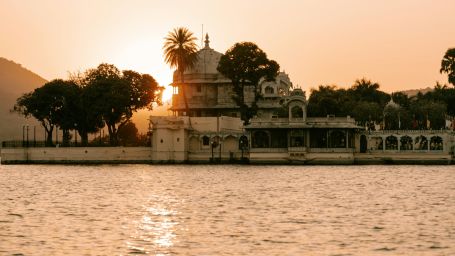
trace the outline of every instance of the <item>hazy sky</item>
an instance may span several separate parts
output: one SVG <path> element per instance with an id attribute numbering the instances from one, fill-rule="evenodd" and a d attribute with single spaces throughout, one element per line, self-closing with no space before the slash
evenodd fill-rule
<path id="1" fill-rule="evenodd" d="M 365 77 L 380 83 L 382 89 L 389 92 L 399 90 L 433 86 L 436 80 L 446 83 L 446 76 L 439 74 L 440 61 L 447 48 L 455 46 L 455 0 L 389 0 L 373 1 L 359 0 L 293 1 L 289 0 L 273 1 L 260 0 L 198 1 L 151 1 L 110 1 L 36 0 L 31 1 L 11 0 L 0 0 L 0 55 L 17 62 L 47 79 L 66 78 L 67 73 L 94 67 L 103 62 L 113 63 L 122 69 L 131 69 L 153 75 L 163 86 L 171 82 L 171 69 L 163 62 L 162 51 L 163 39 L 169 31 L 178 26 L 188 27 L 200 40 L 202 23 L 205 31 L 209 33 L 212 48 L 223 53 L 237 41 L 254 41 L 289 74 L 294 84 L 308 90 L 321 84 L 334 84 L 344 87 L 350 86 L 355 79 Z"/>

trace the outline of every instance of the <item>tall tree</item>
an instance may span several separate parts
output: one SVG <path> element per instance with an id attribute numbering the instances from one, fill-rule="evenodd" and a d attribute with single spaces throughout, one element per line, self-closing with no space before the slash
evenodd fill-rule
<path id="1" fill-rule="evenodd" d="M 449 48 L 446 52 L 441 62 L 441 66 L 440 73 L 447 73 L 448 75 L 448 82 L 455 86 L 455 48 Z"/>
<path id="2" fill-rule="evenodd" d="M 251 42 L 243 42 L 241 43 L 237 43 L 229 49 L 226 52 L 220 59 L 217 69 L 219 72 L 232 81 L 234 94 L 233 99 L 240 108 L 241 118 L 244 122 L 244 124 L 248 124 L 250 119 L 257 113 L 257 101 L 260 97 L 260 89 L 258 86 L 261 79 L 272 80 L 278 75 L 279 69 L 279 65 L 276 61 L 268 59 L 266 53 L 255 44 Z M 247 87 L 252 87 L 254 95 L 253 96 L 252 102 L 247 102 L 245 94 Z"/>
<path id="3" fill-rule="evenodd" d="M 81 138 L 81 145 L 86 146 L 88 145 L 88 134 L 97 132 L 105 126 L 101 113 L 97 112 L 93 107 L 93 103 L 97 101 L 96 95 L 93 94 L 90 87 L 86 87 L 87 82 L 85 76 L 87 72 L 84 73 L 80 72 L 70 73 L 69 79 L 78 86 L 78 99 L 77 104 L 74 108 L 72 114 L 75 115 L 74 120 L 74 129 L 77 131 Z"/>
<path id="4" fill-rule="evenodd" d="M 159 86 L 152 76 L 145 74 L 141 74 L 129 70 L 121 72 L 114 65 L 108 64 L 101 64 L 95 69 L 88 70 L 85 75 L 85 82 L 84 94 L 85 98 L 90 105 L 90 109 L 101 116 L 107 126 L 111 145 L 117 145 L 118 139 L 117 135 L 120 128 L 129 122 L 134 112 L 140 109 L 145 108 L 152 109 L 152 102 L 161 103 L 161 94 L 164 88 Z"/>
<path id="5" fill-rule="evenodd" d="M 55 79 L 34 90 L 35 91 L 25 94 L 19 98 L 18 98 L 13 110 L 25 116 L 32 116 L 40 121 L 46 132 L 46 146 L 53 146 L 52 137 L 54 129 L 57 126 L 61 127 L 65 132 L 72 128 L 71 124 L 67 121 L 72 117 L 71 112 L 75 103 L 77 86 L 70 81 L 66 81 L 59 79 Z"/>
<path id="6" fill-rule="evenodd" d="M 339 89 L 335 86 L 327 86 L 321 85 L 316 89 L 312 89 L 311 94 L 308 101 L 308 115 L 313 117 L 322 116 L 332 115 L 339 116 L 345 116 L 349 114 L 346 110 L 351 110 L 351 100 L 346 97 L 346 90 L 342 89 Z"/>
<path id="7" fill-rule="evenodd" d="M 165 62 L 169 64 L 172 68 L 176 68 L 178 73 L 180 74 L 181 86 L 179 86 L 179 91 L 181 89 L 184 100 L 186 112 L 186 115 L 189 115 L 189 109 L 186 94 L 186 88 L 184 80 L 184 72 L 188 69 L 194 66 L 197 61 L 197 47 L 196 42 L 197 38 L 188 29 L 183 27 L 179 27 L 168 33 L 163 47 L 164 53 Z"/>
<path id="8" fill-rule="evenodd" d="M 348 91 L 349 97 L 353 98 L 357 101 L 362 101 L 375 102 L 379 104 L 380 106 L 384 106 L 390 97 L 385 93 L 379 90 L 380 85 L 365 78 L 357 79 L 352 86 Z"/>

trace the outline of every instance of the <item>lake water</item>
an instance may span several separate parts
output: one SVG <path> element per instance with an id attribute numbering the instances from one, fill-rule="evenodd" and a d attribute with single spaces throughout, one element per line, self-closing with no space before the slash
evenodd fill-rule
<path id="1" fill-rule="evenodd" d="M 0 255 L 229 255 L 455 255 L 455 166 L 304 166 L 166 165 L 104 165 L 96 166 L 0 165 Z"/>

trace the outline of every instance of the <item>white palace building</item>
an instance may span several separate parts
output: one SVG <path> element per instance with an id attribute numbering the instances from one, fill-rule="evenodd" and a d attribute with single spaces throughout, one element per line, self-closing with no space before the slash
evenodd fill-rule
<path id="1" fill-rule="evenodd" d="M 173 82 L 173 100 L 171 110 L 174 116 L 151 116 L 150 121 L 151 147 L 102 147 L 30 148 L 1 148 L 1 164 L 22 163 L 211 163 L 305 164 L 394 164 L 399 163 L 420 164 L 455 164 L 454 150 L 455 134 L 450 130 L 393 130 L 366 131 L 364 127 L 358 126 L 353 118 L 328 116 L 324 117 L 307 117 L 307 101 L 305 92 L 298 88 L 294 88 L 288 75 L 282 71 L 273 82 L 260 81 L 262 97 L 257 104 L 259 108 L 257 115 L 251 120 L 249 125 L 243 125 L 238 108 L 232 99 L 233 89 L 232 82 L 217 71 L 218 63 L 222 54 L 210 48 L 208 36 L 205 41 L 205 47 L 198 52 L 198 62 L 194 67 L 184 73 L 184 88 L 178 73 L 174 73 Z M 245 100 L 251 102 L 255 94 L 252 88 L 245 88 Z M 185 113 L 186 109 L 182 91 L 185 88 L 189 113 Z M 387 107 L 393 107 L 393 101 Z"/>
<path id="2" fill-rule="evenodd" d="M 232 98 L 233 93 L 231 81 L 217 71 L 218 63 L 222 54 L 210 48 L 208 35 L 206 36 L 205 47 L 198 52 L 198 62 L 194 67 L 184 73 L 185 88 L 189 113 L 185 113 L 185 103 L 183 99 L 181 79 L 179 74 L 175 71 L 172 85 L 174 89 L 172 111 L 174 115 L 170 117 L 151 117 L 152 137 L 152 161 L 169 163 L 186 162 L 190 163 L 227 162 L 272 163 L 281 164 L 328 164 L 415 163 L 453 163 L 453 157 L 455 137 L 453 131 L 446 130 L 390 131 L 365 131 L 364 127 L 357 126 L 355 120 L 350 117 L 307 117 L 307 102 L 305 92 L 298 88 L 294 88 L 287 74 L 281 71 L 274 81 L 270 82 L 265 81 L 259 82 L 263 98 L 258 102 L 259 110 L 257 116 L 252 119 L 249 125 L 244 126 L 239 117 L 239 110 Z M 253 91 L 247 88 L 245 92 L 247 101 L 253 99 Z"/>

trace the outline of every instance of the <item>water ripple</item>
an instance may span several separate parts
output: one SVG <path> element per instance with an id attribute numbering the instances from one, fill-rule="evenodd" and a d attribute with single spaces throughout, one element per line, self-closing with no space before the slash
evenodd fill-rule
<path id="1" fill-rule="evenodd" d="M 7 255 L 240 255 L 455 255 L 455 183 L 455 168 L 451 166 L 242 166 L 124 165 L 74 166 L 52 166 L 42 165 L 0 166 L 0 254 Z"/>

